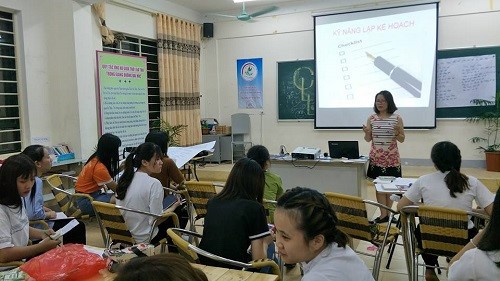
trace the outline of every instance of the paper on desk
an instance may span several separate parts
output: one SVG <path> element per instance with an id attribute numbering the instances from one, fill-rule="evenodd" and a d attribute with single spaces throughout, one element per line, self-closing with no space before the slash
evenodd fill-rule
<path id="1" fill-rule="evenodd" d="M 395 185 L 410 186 L 416 181 L 416 178 L 403 178 L 397 177 L 393 182 Z"/>
<path id="2" fill-rule="evenodd" d="M 65 234 L 71 230 L 79 224 L 77 220 L 75 219 L 73 219 L 67 224 L 63 227 L 56 231 L 56 233 L 52 234 L 51 237 L 53 239 L 57 239 L 61 236 Z"/>
<path id="3" fill-rule="evenodd" d="M 48 220 L 55 220 L 68 219 L 68 218 L 65 213 L 61 212 L 56 212 L 56 218 L 50 219 Z"/>
<path id="4" fill-rule="evenodd" d="M 186 147 L 168 147 L 168 156 L 175 162 L 177 167 L 180 168 L 189 161 L 200 152 L 204 150 L 212 151 L 213 152 L 216 141 L 205 143 L 197 145 Z"/>
<path id="5" fill-rule="evenodd" d="M 385 190 L 391 190 L 395 191 L 400 189 L 395 185 L 396 184 L 390 183 L 388 184 L 381 184 L 382 189 Z"/>
<path id="6" fill-rule="evenodd" d="M 373 180 L 373 183 L 388 184 L 392 183 L 393 181 L 394 180 L 384 179 L 377 178 Z"/>

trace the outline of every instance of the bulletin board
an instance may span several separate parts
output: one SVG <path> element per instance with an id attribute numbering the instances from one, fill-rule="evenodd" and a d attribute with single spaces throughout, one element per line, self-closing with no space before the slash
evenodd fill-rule
<path id="1" fill-rule="evenodd" d="M 97 68 L 99 88 L 97 94 L 99 115 L 98 114 L 100 135 L 107 133 L 111 133 L 119 137 L 122 142 L 122 147 L 137 146 L 144 142 L 145 137 L 149 131 L 149 120 L 147 78 L 147 69 L 146 58 L 137 56 L 116 54 L 102 51 L 97 51 Z"/>

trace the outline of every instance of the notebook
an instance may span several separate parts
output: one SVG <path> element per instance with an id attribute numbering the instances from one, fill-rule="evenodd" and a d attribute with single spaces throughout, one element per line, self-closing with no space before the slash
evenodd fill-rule
<path id="1" fill-rule="evenodd" d="M 355 159 L 359 159 L 359 152 L 358 141 L 328 141 L 329 151 L 330 157 L 333 158 L 342 158 Z"/>

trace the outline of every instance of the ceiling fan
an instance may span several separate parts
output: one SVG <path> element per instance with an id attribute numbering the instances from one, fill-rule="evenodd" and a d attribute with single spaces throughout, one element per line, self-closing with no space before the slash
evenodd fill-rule
<path id="1" fill-rule="evenodd" d="M 248 21 L 254 18 L 273 11 L 277 10 L 279 8 L 276 6 L 270 6 L 263 9 L 259 11 L 252 13 L 251 14 L 247 13 L 245 6 L 245 2 L 242 2 L 242 10 L 240 14 L 238 15 L 215 14 L 211 15 L 235 18 L 241 21 Z"/>

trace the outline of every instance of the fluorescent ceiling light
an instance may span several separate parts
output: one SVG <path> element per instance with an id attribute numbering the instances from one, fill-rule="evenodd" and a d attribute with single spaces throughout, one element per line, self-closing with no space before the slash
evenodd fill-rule
<path id="1" fill-rule="evenodd" d="M 244 2 L 257 1 L 255 0 L 233 0 L 234 3 L 240 3 Z"/>

